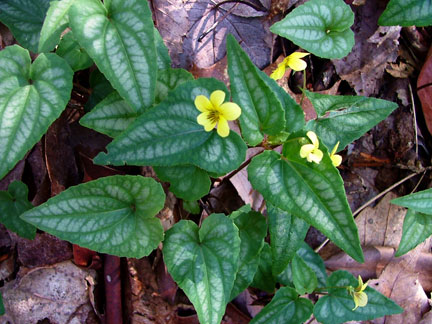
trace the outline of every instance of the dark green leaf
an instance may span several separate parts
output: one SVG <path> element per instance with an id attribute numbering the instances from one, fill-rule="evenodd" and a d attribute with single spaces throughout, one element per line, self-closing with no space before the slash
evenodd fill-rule
<path id="1" fill-rule="evenodd" d="M 166 47 L 162 38 L 159 32 L 155 27 L 154 30 L 154 35 L 155 45 L 157 53 L 157 63 L 158 69 L 169 69 L 171 66 L 171 59 L 169 55 L 167 47 Z"/>
<path id="2" fill-rule="evenodd" d="M 231 34 L 227 38 L 228 62 L 228 71 L 230 78 L 233 101 L 237 103 L 242 109 L 242 113 L 239 120 L 242 131 L 242 135 L 248 144 L 254 146 L 260 143 L 263 139 L 265 134 L 276 135 L 285 128 L 285 118 L 283 109 L 281 103 L 276 95 L 268 85 L 262 79 L 261 74 Z"/>
<path id="3" fill-rule="evenodd" d="M 412 194 L 397 198 L 392 200 L 391 203 L 408 208 L 421 213 L 432 215 L 432 188 L 418 192 Z"/>
<path id="4" fill-rule="evenodd" d="M 277 291 L 271 302 L 264 307 L 252 320 L 249 324 L 296 324 L 305 322 L 309 318 L 312 313 L 313 305 L 311 301 L 304 298 L 300 298 L 295 290 L 289 287 L 283 287 Z"/>
<path id="5" fill-rule="evenodd" d="M 91 90 L 91 94 L 89 99 L 85 105 L 85 110 L 86 112 L 90 111 L 100 102 L 104 99 L 110 94 L 115 91 L 109 82 L 101 72 L 96 68 L 90 75 L 89 81 Z"/>
<path id="6" fill-rule="evenodd" d="M 315 305 L 314 310 L 314 315 L 316 319 L 324 324 L 335 324 L 344 323 L 348 321 L 364 321 L 373 319 L 388 315 L 403 313 L 403 309 L 391 300 L 368 286 L 365 291 L 368 297 L 368 304 L 364 307 L 360 307 L 353 311 L 355 305 L 352 297 L 348 292 L 346 288 L 333 288 L 329 289 L 329 295 L 321 297 Z M 342 287 L 351 286 L 355 288 L 358 286 L 358 282 L 349 272 L 340 270 L 335 272 L 328 278 L 327 287 Z"/>
<path id="7" fill-rule="evenodd" d="M 56 51 L 56 54 L 64 58 L 75 72 L 77 71 L 86 69 L 93 65 L 93 61 L 92 60 L 85 51 L 78 43 L 73 36 L 73 34 L 71 31 L 62 37 L 62 38 Z"/>
<path id="8" fill-rule="evenodd" d="M 200 214 L 201 210 L 198 202 L 196 201 L 188 201 L 184 200 L 183 203 L 183 209 L 192 214 Z"/>
<path id="9" fill-rule="evenodd" d="M 179 85 L 183 83 L 194 79 L 192 74 L 187 71 L 183 69 L 175 69 L 167 68 L 169 69 L 159 70 L 158 75 L 156 87 L 156 95 L 155 102 L 156 104 L 161 102 L 167 98 L 170 91 L 175 89 Z"/>
<path id="10" fill-rule="evenodd" d="M 273 262 L 272 263 L 272 271 L 274 276 L 275 276 L 282 272 L 287 266 L 295 254 L 302 244 L 306 236 L 309 226 L 303 219 L 293 215 L 292 214 L 274 206 L 270 203 L 267 203 L 267 209 L 269 225 L 270 238 Z"/>
<path id="11" fill-rule="evenodd" d="M 44 20 L 50 4 L 50 0 L 40 0 L 36 1 L 32 0 L 2 0 L 0 3 L 0 21 L 7 26 L 20 44 L 24 47 L 37 54 L 40 34 Z"/>
<path id="12" fill-rule="evenodd" d="M 303 259 L 296 254 L 293 259 L 291 264 L 293 283 L 295 287 L 297 292 L 301 295 L 308 293 L 312 293 L 317 286 L 317 278 L 314 271 L 309 267 Z"/>
<path id="13" fill-rule="evenodd" d="M 251 284 L 251 286 L 265 291 L 271 293 L 273 293 L 275 289 L 276 279 L 272 274 L 272 260 L 271 249 L 268 243 L 265 242 L 260 254 L 260 258 L 257 272 L 256 273 Z"/>
<path id="14" fill-rule="evenodd" d="M 238 259 L 240 251 L 240 239 L 238 235 L 238 230 L 231 220 L 222 214 L 212 214 L 204 220 L 200 229 L 191 221 L 181 221 L 167 231 L 163 250 L 164 260 L 170 274 L 187 296 L 194 306 L 201 323 L 212 324 L 219 324 L 225 311 L 226 304 L 230 301 L 230 296 L 238 266 Z"/>
<path id="15" fill-rule="evenodd" d="M 0 51 L 0 180 L 10 170 L 14 167 L 17 162 L 37 143 L 53 121 L 58 118 L 69 100 L 72 87 L 72 80 L 73 72 L 65 61 L 57 55 L 49 53 L 39 55 L 32 64 L 28 51 L 14 44 Z"/>
<path id="16" fill-rule="evenodd" d="M 16 232 L 19 236 L 30 239 L 34 239 L 36 234 L 36 227 L 26 222 L 19 218 L 20 215 L 34 206 L 28 201 L 28 189 L 26 185 L 19 181 L 14 181 L 9 186 L 7 191 L 0 191 L 0 223 L 4 224 L 10 231 Z"/>
<path id="17" fill-rule="evenodd" d="M 378 24 L 382 26 L 387 26 L 398 25 L 406 27 L 415 25 L 419 27 L 424 26 L 428 26 L 432 25 L 432 0 L 390 0 L 386 8 L 380 17 L 379 16 Z"/>
<path id="18" fill-rule="evenodd" d="M 71 187 L 50 199 L 45 203 L 25 213 L 21 217 L 28 222 L 45 231 L 62 239 L 99 252 L 128 257 L 140 258 L 147 255 L 158 246 L 163 237 L 163 228 L 158 218 L 154 217 L 164 206 L 165 195 L 161 185 L 151 178 L 146 178 L 139 176 L 122 176 L 118 175 L 103 178 Z"/>

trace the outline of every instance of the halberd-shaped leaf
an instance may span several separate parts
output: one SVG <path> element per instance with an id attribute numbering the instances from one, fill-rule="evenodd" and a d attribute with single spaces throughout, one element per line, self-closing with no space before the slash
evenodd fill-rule
<path id="1" fill-rule="evenodd" d="M 137 111 L 142 111 L 149 107 L 153 104 L 157 73 L 156 52 L 154 38 L 154 30 L 151 13 L 146 0 L 132 0 L 128 1 L 118 0 L 112 0 L 108 9 L 98 0 L 76 0 L 69 11 L 69 22 L 75 37 L 81 45 L 95 62 L 99 69 L 106 77 L 123 98 Z"/>
<path id="2" fill-rule="evenodd" d="M 118 175 L 99 179 L 72 187 L 51 198 L 45 203 L 25 213 L 21 217 L 28 222 L 45 231 L 62 239 L 99 252 L 120 256 L 139 258 L 146 256 L 155 249 L 163 238 L 163 228 L 158 218 L 154 217 L 164 206 L 165 195 L 161 185 L 151 178 L 146 178 L 139 176 L 122 176 Z"/>
<path id="3" fill-rule="evenodd" d="M 309 224 L 302 219 L 288 212 L 274 206 L 271 203 L 267 202 L 267 208 L 270 237 L 270 243 L 272 254 L 272 271 L 274 276 L 276 276 L 284 270 L 292 259 L 302 244 L 309 228 Z"/>
<path id="4" fill-rule="evenodd" d="M 8 27 L 21 45 L 26 48 L 35 53 L 37 53 L 41 29 L 48 9 L 50 4 L 50 0 L 40 0 L 36 1 L 32 0 L 2 0 L 0 3 L 0 21 Z"/>
<path id="5" fill-rule="evenodd" d="M 397 257 L 401 256 L 406 253 L 413 249 L 425 240 L 432 235 L 432 215 L 428 215 L 409 209 L 406 214 L 403 225 L 402 236 L 398 249 L 395 255 Z"/>
<path id="6" fill-rule="evenodd" d="M 317 119 L 309 121 L 306 128 L 315 132 L 326 146 L 331 150 L 339 140 L 338 152 L 342 150 L 350 143 L 354 140 L 359 138 L 366 132 L 383 120 L 394 110 L 399 106 L 396 103 L 380 99 L 363 97 L 364 96 L 338 96 L 326 95 L 304 91 L 312 103 L 318 115 Z M 330 114 L 326 115 L 327 111 Z"/>
<path id="7" fill-rule="evenodd" d="M 304 322 L 311 316 L 313 309 L 313 305 L 311 301 L 305 298 L 300 298 L 297 292 L 293 288 L 287 287 L 283 287 L 278 290 L 270 303 L 268 304 L 252 319 L 251 324 L 295 324 Z"/>
<path id="8" fill-rule="evenodd" d="M 191 165 L 187 165 L 183 166 L 163 167 L 153 167 L 159 179 L 170 183 L 170 191 L 175 194 L 179 198 L 191 201 L 197 200 L 209 193 L 211 182 L 208 173 L 198 167 Z"/>
<path id="9" fill-rule="evenodd" d="M 319 322 L 326 324 L 335 324 L 344 323 L 348 321 L 366 321 L 388 315 L 403 313 L 403 309 L 391 300 L 368 286 L 364 291 L 368 297 L 368 302 L 366 306 L 357 308 L 355 311 L 352 310 L 355 306 L 353 298 L 344 287 L 348 286 L 357 287 L 359 282 L 349 272 L 340 270 L 332 273 L 327 282 L 327 287 L 343 287 L 341 288 L 330 288 L 328 295 L 321 297 L 315 305 L 314 310 L 314 315 Z"/>
<path id="10" fill-rule="evenodd" d="M 28 188 L 23 182 L 15 181 L 8 186 L 8 191 L 0 191 L 0 223 L 4 224 L 8 229 L 16 233 L 20 236 L 29 239 L 34 239 L 36 232 L 36 227 L 22 220 L 19 216 L 29 209 L 33 208 L 33 206 L 28 200 Z"/>
<path id="11" fill-rule="evenodd" d="M 61 0 L 59 1 L 51 1 L 50 6 L 46 14 L 40 34 L 39 46 L 38 47 L 39 52 L 47 52 L 52 51 L 59 42 L 61 34 L 65 29 L 68 25 L 68 13 L 71 6 L 75 0 Z"/>
<path id="12" fill-rule="evenodd" d="M 350 28 L 354 21 L 354 14 L 348 5 L 342 0 L 310 0 L 299 6 L 286 16 L 283 20 L 276 23 L 270 28 L 272 32 L 281 36 L 287 38 L 302 48 L 317 56 L 324 58 L 341 58 L 349 54 L 354 44 L 354 34 Z"/>
<path id="13" fill-rule="evenodd" d="M 77 71 L 86 69 L 93 65 L 93 61 L 86 52 L 79 44 L 75 39 L 72 32 L 70 31 L 63 36 L 60 42 L 56 51 L 56 54 L 64 58 L 75 72 Z"/>
<path id="14" fill-rule="evenodd" d="M 301 138 L 290 139 L 284 146 L 283 156 L 273 151 L 266 151 L 254 158 L 248 168 L 249 179 L 254 189 L 258 190 L 267 201 L 280 208 L 304 220 L 319 230 L 358 262 L 363 262 L 363 255 L 356 226 L 346 198 L 342 179 L 332 162 L 325 147 L 321 144 L 320 149 L 324 154 L 322 161 L 318 164 L 306 160 L 300 157 Z"/>
<path id="15" fill-rule="evenodd" d="M 421 213 L 432 215 L 432 188 L 400 197 L 392 200 L 391 203 L 408 208 Z"/>
<path id="16" fill-rule="evenodd" d="M 219 324 L 225 311 L 226 304 L 230 301 L 230 296 L 238 266 L 238 259 L 240 251 L 240 241 L 237 228 L 229 218 L 221 214 L 213 214 L 204 220 L 200 229 L 191 221 L 181 221 L 167 231 L 163 249 L 164 260 L 171 275 L 193 304 L 201 324 Z"/>
<path id="17" fill-rule="evenodd" d="M 406 27 L 415 25 L 419 27 L 424 26 L 428 26 L 432 25 L 432 2 L 429 0 L 390 0 L 386 8 L 380 17 L 379 16 L 378 24 L 382 26 L 387 26 L 398 25 Z"/>
<path id="18" fill-rule="evenodd" d="M 261 78 L 261 74 L 240 46 L 232 35 L 228 35 L 227 40 L 228 62 L 228 70 L 230 78 L 233 101 L 237 103 L 242 109 L 242 113 L 239 119 L 242 131 L 242 135 L 248 144 L 254 146 L 260 143 L 263 139 L 265 134 L 276 135 L 285 128 L 285 114 L 281 104 L 276 95 L 272 90 Z"/>
<path id="19" fill-rule="evenodd" d="M 53 121 L 60 115 L 69 100 L 72 87 L 72 80 L 73 72 L 65 61 L 55 54 L 40 54 L 31 65 L 30 52 L 14 44 L 0 51 L 0 179 L 4 177 L 27 152 L 37 143 Z"/>
<path id="20" fill-rule="evenodd" d="M 126 163 L 132 165 L 173 166 L 191 164 L 207 171 L 219 174 L 229 172 L 237 168 L 244 161 L 246 154 L 246 145 L 237 133 L 231 131 L 228 137 L 223 138 L 219 136 L 215 129 L 207 133 L 203 127 L 197 123 L 197 117 L 200 113 L 194 105 L 196 95 L 204 95 L 208 97 L 214 90 L 224 90 L 228 99 L 228 91 L 223 83 L 214 79 L 208 79 L 200 78 L 200 79 L 183 83 L 170 93 L 169 97 L 157 106 L 140 116 L 130 127 L 107 146 L 108 154 L 101 153 L 94 159 L 95 163 L 104 164 L 122 165 Z"/>
<path id="21" fill-rule="evenodd" d="M 251 284 L 258 267 L 259 259 L 259 254 L 264 244 L 264 239 L 267 233 L 267 227 L 265 217 L 260 213 L 250 210 L 250 206 L 247 207 L 231 214 L 231 218 L 239 230 L 239 234 L 241 242 L 240 246 L 239 267 L 235 282 L 231 294 L 231 299 L 233 299 Z"/>

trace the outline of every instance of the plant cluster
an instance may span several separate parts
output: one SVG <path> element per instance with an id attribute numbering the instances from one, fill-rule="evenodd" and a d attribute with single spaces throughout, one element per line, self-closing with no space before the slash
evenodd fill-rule
<path id="1" fill-rule="evenodd" d="M 0 2 L 0 21 L 7 25 L 22 47 L 15 44 L 0 51 L 0 179 L 4 177 L 40 139 L 65 108 L 70 98 L 74 73 L 95 64 L 112 87 L 104 98 L 80 120 L 80 124 L 114 138 L 107 148 L 93 159 L 95 164 L 119 166 L 123 165 L 152 166 L 160 180 L 170 183 L 170 189 L 190 210 L 196 210 L 198 200 L 209 193 L 212 178 L 217 178 L 239 169 L 245 161 L 248 147 L 262 146 L 265 150 L 253 158 L 247 168 L 249 182 L 266 200 L 267 217 L 245 205 L 230 215 L 212 214 L 199 225 L 190 220 L 182 220 L 165 232 L 156 214 L 163 208 L 166 197 L 161 185 L 154 179 L 140 176 L 120 175 L 106 177 L 71 187 L 39 206 L 33 207 L 27 198 L 28 190 L 23 182 L 13 182 L 5 192 L 0 192 L 0 221 L 9 229 L 28 239 L 35 238 L 36 228 L 92 250 L 119 256 L 139 258 L 149 255 L 163 240 L 163 256 L 170 274 L 194 305 L 201 323 L 220 323 L 227 303 L 250 285 L 274 293 L 277 281 L 284 287 L 277 290 L 271 302 L 253 319 L 251 323 L 301 323 L 313 315 L 322 323 L 340 323 L 351 320 L 367 320 L 403 311 L 398 305 L 346 271 L 337 271 L 328 276 L 322 260 L 304 241 L 308 229 L 312 225 L 359 263 L 364 261 L 357 230 L 337 167 L 342 159 L 337 153 L 387 117 L 397 107 L 395 103 L 375 98 L 321 95 L 303 89 L 316 111 L 318 118 L 305 122 L 303 110 L 273 79 L 282 78 L 286 69 L 304 70 L 307 64 L 302 60 L 308 53 L 294 53 L 287 57 L 270 77 L 258 69 L 231 34 L 226 39 L 230 90 L 219 80 L 208 78 L 195 79 L 185 70 L 172 68 L 167 49 L 153 22 L 147 0 L 68 0 L 52 1 L 8 0 Z M 270 28 L 273 32 L 288 39 L 310 53 L 323 58 L 342 58 L 350 52 L 354 43 L 354 34 L 350 28 L 354 21 L 354 13 L 342 0 L 309 0 Z M 431 234 L 430 217 L 431 192 L 427 191 L 394 202 L 410 208 L 399 254 L 407 252 Z M 383 25 L 429 25 L 432 15 L 430 1 L 408 1 L 392 0 L 378 22 Z M 228 121 L 239 119 L 241 134 L 230 130 Z M 324 295 L 315 304 L 301 295 L 315 293 Z M 33 63 L 29 52 L 39 53 Z M 269 232 L 270 243 L 264 241 Z"/>

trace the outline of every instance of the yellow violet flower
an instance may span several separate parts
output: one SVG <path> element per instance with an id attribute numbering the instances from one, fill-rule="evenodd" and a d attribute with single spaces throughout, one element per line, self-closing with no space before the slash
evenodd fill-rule
<path id="1" fill-rule="evenodd" d="M 319 164 L 323 157 L 323 153 L 319 148 L 319 142 L 316 134 L 312 131 L 308 131 L 306 135 L 310 140 L 313 144 L 306 144 L 301 147 L 300 151 L 300 155 L 302 158 L 306 158 L 308 162 L 314 162 L 318 164 Z"/>
<path id="2" fill-rule="evenodd" d="M 287 67 L 288 67 L 295 71 L 302 71 L 306 69 L 307 65 L 307 64 L 304 60 L 300 59 L 310 54 L 308 53 L 298 52 L 294 52 L 285 58 L 282 62 L 278 64 L 277 68 L 271 73 L 270 77 L 275 80 L 277 80 L 281 79 L 284 75 Z"/>
<path id="3" fill-rule="evenodd" d="M 228 122 L 237 119 L 241 114 L 241 108 L 237 104 L 230 102 L 224 103 L 225 97 L 225 91 L 217 90 L 210 94 L 210 99 L 203 95 L 199 95 L 196 97 L 194 102 L 196 107 L 201 113 L 197 118 L 197 122 L 204 127 L 205 131 L 210 132 L 217 124 L 217 133 L 222 137 L 227 137 L 230 131 Z"/>
<path id="4" fill-rule="evenodd" d="M 342 160 L 342 156 L 338 154 L 335 154 L 338 148 L 340 142 L 338 141 L 331 152 L 330 157 L 331 160 L 334 166 L 337 167 L 341 164 Z"/>
<path id="5" fill-rule="evenodd" d="M 349 287 L 349 292 L 350 294 L 353 298 L 355 305 L 355 307 L 351 310 L 355 310 L 359 307 L 364 307 L 367 305 L 368 301 L 368 297 L 366 293 L 364 291 L 369 283 L 363 283 L 363 281 L 360 275 L 358 277 L 359 286 L 354 289 L 353 287 Z"/>

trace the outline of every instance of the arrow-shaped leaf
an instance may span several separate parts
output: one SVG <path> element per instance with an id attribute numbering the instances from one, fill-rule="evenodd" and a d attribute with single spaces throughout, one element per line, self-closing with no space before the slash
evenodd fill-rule
<path id="1" fill-rule="evenodd" d="M 350 28 L 354 21 L 354 14 L 348 5 L 342 0 L 309 0 L 292 11 L 281 21 L 274 24 L 270 29 L 272 32 L 289 39 L 297 45 L 315 55 L 325 58 L 341 58 L 349 54 L 354 44 L 354 34 Z"/>
<path id="2" fill-rule="evenodd" d="M 163 237 L 163 228 L 158 218 L 154 217 L 164 206 L 165 195 L 161 185 L 152 179 L 139 176 L 111 176 L 78 185 L 70 188 L 53 197 L 43 204 L 25 213 L 21 217 L 26 221 L 45 231 L 62 239 L 99 252 L 128 257 L 140 258 L 147 255 L 158 246 Z"/>
<path id="3" fill-rule="evenodd" d="M 226 304 L 230 301 L 230 296 L 238 266 L 238 260 L 240 249 L 240 239 L 238 235 L 238 230 L 231 220 L 222 214 L 212 214 L 203 221 L 201 228 L 191 221 L 181 221 L 167 231 L 163 250 L 164 260 L 171 275 L 193 304 L 201 324 L 219 324 L 225 311 Z"/>
<path id="4" fill-rule="evenodd" d="M 133 0 L 129 1 L 117 0 L 112 0 L 108 9 L 98 0 L 76 0 L 69 11 L 70 26 L 77 40 L 95 62 L 97 66 L 123 98 L 137 111 L 143 111 L 154 103 L 154 91 L 156 83 L 157 68 L 153 26 L 151 13 L 146 0 Z"/>
<path id="5" fill-rule="evenodd" d="M 432 188 L 425 190 L 414 193 L 401 197 L 392 200 L 391 203 L 411 209 L 424 214 L 432 215 Z"/>
<path id="6" fill-rule="evenodd" d="M 72 87 L 72 80 L 73 72 L 65 61 L 55 54 L 40 54 L 31 65 L 30 52 L 14 44 L 0 51 L 0 179 L 33 147 L 47 130 L 50 125 L 61 113 L 69 100 Z"/>

